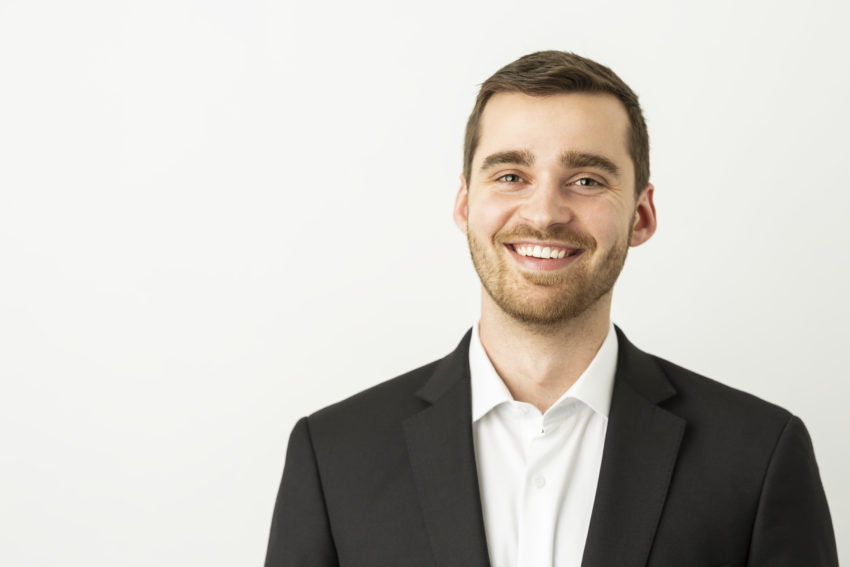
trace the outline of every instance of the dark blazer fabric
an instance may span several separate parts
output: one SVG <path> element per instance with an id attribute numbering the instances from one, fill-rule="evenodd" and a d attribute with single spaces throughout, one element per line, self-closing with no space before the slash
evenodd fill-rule
<path id="1" fill-rule="evenodd" d="M 802 422 L 785 410 L 638 350 L 618 328 L 619 354 L 601 470 L 582 563 L 582 567 L 825 567 L 838 565 L 832 525 L 810 438 Z M 454 352 L 439 360 L 374 387 L 298 421 L 292 432 L 270 533 L 265 567 L 489 567 L 473 446 L 467 333 Z"/>

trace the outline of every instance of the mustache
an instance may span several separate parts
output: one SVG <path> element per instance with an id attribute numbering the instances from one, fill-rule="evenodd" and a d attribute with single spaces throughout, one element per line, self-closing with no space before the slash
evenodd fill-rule
<path id="1" fill-rule="evenodd" d="M 597 246 L 597 242 L 591 235 L 581 232 L 573 230 L 563 226 L 556 226 L 550 229 L 543 231 L 538 230 L 526 225 L 521 225 L 513 228 L 500 231 L 494 236 L 494 241 L 499 244 L 503 244 L 523 240 L 556 241 L 565 245 L 571 248 L 579 248 L 589 250 L 594 250 Z"/>

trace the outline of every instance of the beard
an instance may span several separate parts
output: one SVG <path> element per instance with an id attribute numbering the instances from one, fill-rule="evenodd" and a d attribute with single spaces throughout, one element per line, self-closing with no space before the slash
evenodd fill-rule
<path id="1" fill-rule="evenodd" d="M 559 228 L 543 232 L 524 226 L 514 228 L 509 231 L 501 231 L 494 236 L 492 244 L 484 242 L 468 230 L 467 235 L 472 261 L 484 288 L 497 305 L 506 313 L 518 321 L 539 326 L 553 326 L 573 319 L 580 315 L 611 290 L 625 264 L 631 232 L 631 223 L 626 240 L 616 242 L 609 250 L 597 251 L 598 245 L 593 237 L 585 233 Z M 549 272 L 527 272 L 509 265 L 509 261 L 501 252 L 506 242 L 529 240 L 556 241 L 572 248 L 580 248 L 584 251 L 565 269 Z M 594 265 L 594 256 L 599 254 Z"/>

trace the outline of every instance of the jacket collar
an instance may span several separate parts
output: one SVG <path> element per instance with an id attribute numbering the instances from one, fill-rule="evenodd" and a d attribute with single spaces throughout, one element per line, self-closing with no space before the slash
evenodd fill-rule
<path id="1" fill-rule="evenodd" d="M 638 567 L 646 564 L 666 498 L 685 427 L 685 420 L 662 408 L 659 404 L 675 395 L 676 391 L 654 358 L 631 344 L 621 330 L 617 329 L 620 347 L 610 414 L 597 490 L 581 567 Z"/>
<path id="2" fill-rule="evenodd" d="M 448 567 L 490 567 L 480 501 L 471 425 L 471 398 L 468 362 L 468 349 L 471 332 L 467 332 L 455 351 L 439 362 L 432 375 L 417 395 L 432 405 L 405 420 L 404 425 L 410 461 L 427 530 L 437 564 Z"/>
<path id="3" fill-rule="evenodd" d="M 617 327 L 619 347 L 617 368 L 599 479 L 582 565 L 586 567 L 637 567 L 646 563 L 666 496 L 685 426 L 684 420 L 659 407 L 659 403 L 675 395 L 675 390 L 653 357 L 637 349 Z M 471 399 L 468 354 L 471 332 L 469 330 L 451 354 L 439 361 L 432 375 L 416 394 L 431 405 L 404 422 L 411 465 L 430 540 L 437 562 L 448 567 L 489 567 L 472 434 Z"/>

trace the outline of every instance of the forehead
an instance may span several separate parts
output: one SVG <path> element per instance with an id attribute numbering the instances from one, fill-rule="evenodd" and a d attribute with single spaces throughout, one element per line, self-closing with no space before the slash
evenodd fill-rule
<path id="1" fill-rule="evenodd" d="M 559 156 L 565 151 L 577 151 L 601 154 L 623 166 L 631 162 L 627 144 L 629 125 L 628 116 L 622 103 L 614 95 L 591 93 L 570 93 L 542 96 L 531 96 L 515 92 L 495 94 L 486 104 L 481 118 L 479 140 L 472 163 L 478 164 L 486 156 L 494 152 L 519 149 L 531 151 L 539 161 Z"/>

